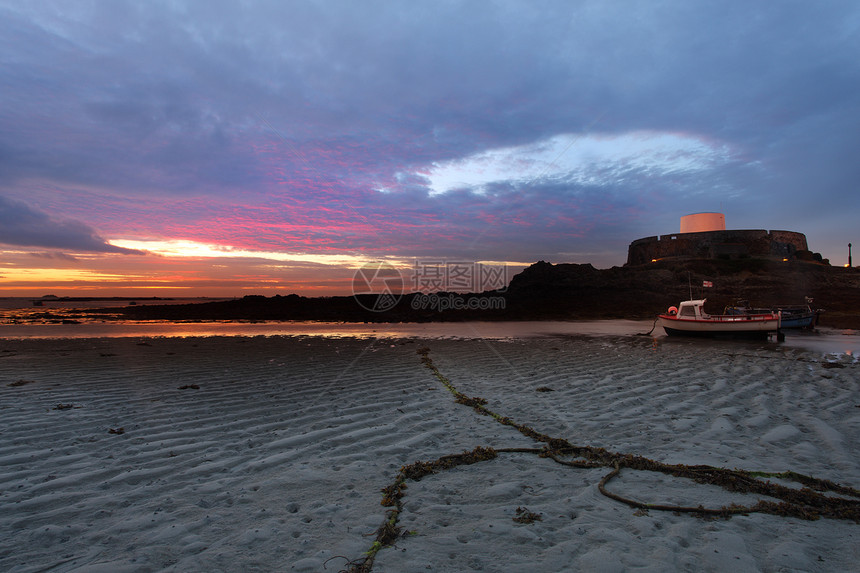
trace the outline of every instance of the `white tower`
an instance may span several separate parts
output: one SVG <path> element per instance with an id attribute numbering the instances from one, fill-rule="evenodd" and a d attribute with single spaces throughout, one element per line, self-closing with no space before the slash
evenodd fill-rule
<path id="1" fill-rule="evenodd" d="M 704 232 L 711 231 L 720 231 L 725 230 L 725 219 L 724 214 L 713 212 L 705 212 L 687 215 L 680 218 L 680 233 Z"/>

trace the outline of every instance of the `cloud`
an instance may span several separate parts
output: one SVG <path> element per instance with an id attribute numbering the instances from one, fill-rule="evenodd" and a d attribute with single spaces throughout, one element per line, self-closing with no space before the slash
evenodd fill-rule
<path id="1" fill-rule="evenodd" d="M 728 160 L 730 155 L 723 145 L 706 142 L 689 135 L 668 133 L 637 132 L 621 134 L 597 135 L 563 134 L 550 139 L 523 146 L 489 150 L 454 161 L 434 164 L 427 171 L 432 196 L 459 188 L 467 188 L 483 193 L 487 184 L 505 181 L 519 185 L 528 185 L 540 181 L 563 181 L 573 185 L 609 185 L 617 183 L 632 175 L 638 177 L 672 175 L 709 169 Z"/>
<path id="2" fill-rule="evenodd" d="M 95 230 L 80 221 L 55 219 L 43 212 L 32 208 L 22 202 L 6 199 L 0 195 L 0 243 L 18 246 L 55 248 L 62 250 L 130 254 L 145 254 L 142 251 L 115 246 L 110 244 L 97 234 Z"/>
<path id="3" fill-rule="evenodd" d="M 0 230 L 4 241 L 33 241 L 118 252 L 82 220 L 109 237 L 186 240 L 260 251 L 438 253 L 453 256 L 539 258 L 612 249 L 623 262 L 628 240 L 675 230 L 680 215 L 701 210 L 726 210 L 729 226 L 785 228 L 811 233 L 813 221 L 823 236 L 837 232 L 828 222 L 856 211 L 860 117 L 854 96 L 860 89 L 858 6 L 851 2 L 698 6 L 684 1 L 652 3 L 548 0 L 537 5 L 520 2 L 358 3 L 340 0 L 254 3 L 117 2 L 107 4 L 20 3 L 0 9 L 0 186 L 7 197 L 50 207 L 70 220 L 56 221 L 44 213 L 16 206 L 35 223 Z M 856 225 L 839 222 L 847 242 Z"/>
<path id="4" fill-rule="evenodd" d="M 41 253 L 31 253 L 32 257 L 47 259 L 62 260 L 73 262 L 80 260 L 78 258 L 68 254 L 60 252 L 43 252 Z"/>

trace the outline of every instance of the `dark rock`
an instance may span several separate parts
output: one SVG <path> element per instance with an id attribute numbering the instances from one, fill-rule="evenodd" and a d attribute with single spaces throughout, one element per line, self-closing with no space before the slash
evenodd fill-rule
<path id="1" fill-rule="evenodd" d="M 420 293 L 405 293 L 396 305 L 383 312 L 373 312 L 376 295 L 309 298 L 296 295 L 267 297 L 255 295 L 229 301 L 176 305 L 129 306 L 119 310 L 127 318 L 139 320 L 234 320 L 267 321 L 302 320 L 366 322 L 407 322 L 491 320 L 649 319 L 688 298 L 707 298 L 706 310 L 714 314 L 721 313 L 724 307 L 744 298 L 756 307 L 803 304 L 804 297 L 813 297 L 815 308 L 823 308 L 820 325 L 842 328 L 860 328 L 860 269 L 837 267 L 801 260 L 783 261 L 747 258 L 735 260 L 705 259 L 671 260 L 599 270 L 588 264 L 551 264 L 541 260 L 513 277 L 506 290 L 467 294 L 437 293 L 439 297 L 459 297 L 464 301 L 484 297 L 503 297 L 504 308 L 483 309 L 469 308 L 440 310 L 420 306 Z M 713 288 L 703 288 L 703 281 L 713 281 Z"/>

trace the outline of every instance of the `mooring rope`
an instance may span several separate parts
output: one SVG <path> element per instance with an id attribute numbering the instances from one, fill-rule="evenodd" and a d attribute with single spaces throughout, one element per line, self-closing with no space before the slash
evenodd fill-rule
<path id="1" fill-rule="evenodd" d="M 347 567 L 338 573 L 370 573 L 377 553 L 385 547 L 392 546 L 401 534 L 401 528 L 397 527 L 407 480 L 417 481 L 426 476 L 456 467 L 494 459 L 504 453 L 526 453 L 549 459 L 566 466 L 580 468 L 610 467 L 611 471 L 601 479 L 598 489 L 603 496 L 642 510 L 665 511 L 728 518 L 738 514 L 761 513 L 812 520 L 824 518 L 852 520 L 860 524 L 860 491 L 851 487 L 789 471 L 779 473 L 755 472 L 704 465 L 667 464 L 636 455 L 612 452 L 600 447 L 574 445 L 564 439 L 551 437 L 494 412 L 486 408 L 487 400 L 462 393 L 439 371 L 429 356 L 429 348 L 424 347 L 417 350 L 422 362 L 454 397 L 456 402 L 467 406 L 546 445 L 540 448 L 495 448 L 478 446 L 473 450 L 457 454 L 444 455 L 433 461 L 418 461 L 402 467 L 394 481 L 382 489 L 382 505 L 390 508 L 382 525 L 377 529 L 374 543 L 362 558 L 347 562 Z M 645 503 L 610 492 L 605 486 L 621 473 L 622 468 L 656 472 L 691 479 L 698 483 L 716 485 L 732 492 L 764 495 L 782 500 L 778 502 L 760 500 L 752 506 L 734 505 L 712 508 Z M 796 482 L 805 486 L 797 489 L 761 480 L 757 478 L 777 478 Z M 830 492 L 859 499 L 827 496 L 819 492 Z"/>
<path id="2" fill-rule="evenodd" d="M 650 336 L 656 327 L 659 316 L 656 316 L 654 320 L 652 327 L 647 333 L 638 333 L 635 335 L 640 336 Z"/>

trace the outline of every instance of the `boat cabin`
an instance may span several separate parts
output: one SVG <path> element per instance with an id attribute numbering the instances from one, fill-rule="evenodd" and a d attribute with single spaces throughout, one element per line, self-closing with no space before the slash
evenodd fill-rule
<path id="1" fill-rule="evenodd" d="M 696 300 L 683 301 L 680 303 L 680 307 L 676 312 L 679 319 L 698 320 L 708 319 L 709 315 L 704 311 L 703 306 L 707 299 Z M 670 314 L 673 314 L 670 308 Z"/>

